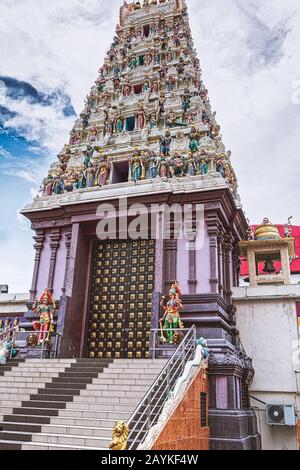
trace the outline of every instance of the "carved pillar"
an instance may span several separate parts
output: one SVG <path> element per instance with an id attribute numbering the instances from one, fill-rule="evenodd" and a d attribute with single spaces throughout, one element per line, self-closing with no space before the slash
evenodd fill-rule
<path id="1" fill-rule="evenodd" d="M 223 252 L 222 248 L 223 242 L 223 236 L 221 233 L 218 237 L 218 261 L 219 285 L 218 283 L 219 293 L 221 295 L 223 295 L 224 287 L 223 265 Z"/>
<path id="2" fill-rule="evenodd" d="M 70 229 L 65 235 L 65 243 L 67 251 L 66 252 L 66 259 L 65 270 L 63 287 L 62 289 L 63 295 L 65 294 L 66 290 L 67 279 L 69 266 L 70 254 L 71 243 L 72 237 L 72 228 L 70 228 Z"/>
<path id="3" fill-rule="evenodd" d="M 229 236 L 226 241 L 224 246 L 225 258 L 225 269 L 226 287 L 225 294 L 226 298 L 229 302 L 231 301 L 232 293 L 232 251 L 233 247 L 231 238 Z"/>
<path id="4" fill-rule="evenodd" d="M 33 274 L 32 285 L 30 291 L 30 302 L 33 302 L 36 297 L 37 291 L 37 284 L 40 261 L 41 254 L 45 238 L 45 231 L 42 229 L 36 231 L 36 235 L 32 238 L 35 240 L 34 248 L 36 252 L 35 256 L 34 265 L 34 270 Z"/>
<path id="5" fill-rule="evenodd" d="M 61 233 L 60 228 L 56 228 L 54 229 L 53 229 L 50 235 L 50 242 L 51 254 L 49 270 L 48 279 L 48 287 L 52 293 L 53 289 L 54 275 L 58 248 L 61 237 Z"/>
<path id="6" fill-rule="evenodd" d="M 210 279 L 211 293 L 218 293 L 218 255 L 218 243 L 219 229 L 217 223 L 208 222 L 208 233 L 210 241 L 210 273 L 211 271 Z"/>

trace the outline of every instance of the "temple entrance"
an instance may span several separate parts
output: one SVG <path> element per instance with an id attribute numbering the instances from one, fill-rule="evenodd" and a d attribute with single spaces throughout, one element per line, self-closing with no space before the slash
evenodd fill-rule
<path id="1" fill-rule="evenodd" d="M 149 354 L 149 340 L 151 327 L 152 295 L 154 288 L 155 260 L 155 240 L 139 240 L 135 241 L 129 240 L 108 240 L 103 242 L 99 241 L 94 243 L 93 254 L 88 332 L 87 355 L 92 358 L 147 358 Z"/>

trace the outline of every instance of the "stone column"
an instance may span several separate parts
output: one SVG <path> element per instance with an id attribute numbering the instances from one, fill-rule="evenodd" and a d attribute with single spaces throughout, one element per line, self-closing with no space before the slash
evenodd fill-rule
<path id="1" fill-rule="evenodd" d="M 61 233 L 60 228 L 56 228 L 51 231 L 50 238 L 50 242 L 51 254 L 49 270 L 48 279 L 48 287 L 52 293 L 53 289 L 54 275 L 56 262 L 57 254 L 57 252 L 59 245 L 61 237 Z"/>
<path id="2" fill-rule="evenodd" d="M 218 237 L 218 265 L 219 279 L 219 283 L 218 287 L 219 289 L 219 293 L 221 296 L 223 295 L 224 287 L 223 265 L 223 252 L 222 248 L 223 244 L 223 236 L 221 233 Z"/>
<path id="3" fill-rule="evenodd" d="M 231 301 L 232 293 L 232 250 L 233 248 L 232 241 L 229 237 L 226 239 L 225 248 L 225 268 L 226 286 L 226 290 L 225 292 L 226 298 L 229 302 Z"/>
<path id="4" fill-rule="evenodd" d="M 218 256 L 218 244 L 219 228 L 216 222 L 207 222 L 208 226 L 208 233 L 210 241 L 210 269 L 211 273 L 210 277 L 211 293 L 218 293 Z"/>
<path id="5" fill-rule="evenodd" d="M 43 248 L 45 237 L 45 233 L 44 229 L 40 229 L 36 231 L 36 235 L 32 238 L 35 240 L 34 248 L 36 252 L 35 256 L 34 265 L 34 269 L 31 289 L 30 290 L 30 302 L 33 302 L 36 297 L 37 291 L 37 283 L 40 263 L 41 253 Z"/>
<path id="6" fill-rule="evenodd" d="M 288 248 L 286 247 L 282 249 L 281 250 L 280 254 L 281 258 L 281 267 L 282 273 L 284 280 L 284 284 L 286 285 L 290 284 L 290 274 L 291 270 L 290 265 Z"/>
<path id="7" fill-rule="evenodd" d="M 65 244 L 67 249 L 66 256 L 65 273 L 64 277 L 64 281 L 62 291 L 64 295 L 66 291 L 66 289 L 67 279 L 69 266 L 70 256 L 70 252 L 72 236 L 72 228 L 70 228 L 70 229 L 65 235 Z"/>

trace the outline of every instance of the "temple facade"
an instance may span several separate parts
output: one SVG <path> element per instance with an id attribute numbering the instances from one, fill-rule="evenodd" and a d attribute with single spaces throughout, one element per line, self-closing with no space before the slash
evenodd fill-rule
<path id="1" fill-rule="evenodd" d="M 231 153 L 225 149 L 216 116 L 211 107 L 190 31 L 186 2 L 182 0 L 127 2 L 121 7 L 119 25 L 98 77 L 86 99 L 85 106 L 71 132 L 69 140 L 43 182 L 42 191 L 22 212 L 31 222 L 34 235 L 36 253 L 27 321 L 37 318 L 32 308 L 36 298 L 47 287 L 57 301 L 57 331 L 61 336 L 59 355 L 63 358 L 149 358 L 151 330 L 159 328 L 161 298 L 176 280 L 180 287 L 183 306 L 181 317 L 185 327 L 196 325 L 198 336 L 209 340 L 209 410 L 211 434 L 210 449 L 259 449 L 260 443 L 254 411 L 250 407 L 248 389 L 252 381 L 254 372 L 251 360 L 241 346 L 232 299 L 232 290 L 239 285 L 240 255 L 239 241 L 246 239 L 248 227 L 237 190 L 237 181 L 230 159 Z M 138 237 L 129 237 L 128 228 L 138 226 Z M 143 223 L 137 223 L 136 218 L 143 206 Z M 190 212 L 188 217 L 178 217 L 186 212 Z M 105 227 L 106 238 L 100 228 Z"/>

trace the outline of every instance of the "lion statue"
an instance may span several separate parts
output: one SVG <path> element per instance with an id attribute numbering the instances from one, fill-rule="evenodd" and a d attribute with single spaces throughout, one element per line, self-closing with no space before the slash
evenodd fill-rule
<path id="1" fill-rule="evenodd" d="M 126 423 L 122 421 L 118 421 L 113 429 L 112 436 L 112 442 L 110 443 L 109 448 L 114 451 L 123 451 L 127 450 L 128 437 L 129 433 L 129 429 Z"/>

